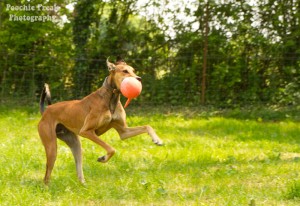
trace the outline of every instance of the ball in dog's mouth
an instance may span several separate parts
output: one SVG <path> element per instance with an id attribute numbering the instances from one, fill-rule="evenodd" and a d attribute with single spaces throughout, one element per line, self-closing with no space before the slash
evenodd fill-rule
<path id="1" fill-rule="evenodd" d="M 121 82 L 121 86 L 120 88 L 122 95 L 128 98 L 124 106 L 125 109 L 129 104 L 131 100 L 131 99 L 135 98 L 139 96 L 142 90 L 142 86 L 141 81 L 137 80 L 137 78 L 133 77 L 127 77 Z"/>

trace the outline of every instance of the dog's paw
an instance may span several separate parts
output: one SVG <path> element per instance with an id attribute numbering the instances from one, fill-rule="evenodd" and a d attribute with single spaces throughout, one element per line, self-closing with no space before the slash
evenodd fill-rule
<path id="1" fill-rule="evenodd" d="M 97 161 L 100 162 L 104 163 L 108 161 L 107 160 L 106 155 L 103 156 L 98 158 Z"/>
<path id="2" fill-rule="evenodd" d="M 154 141 L 155 144 L 159 146 L 163 146 L 164 145 L 162 141 L 160 140 L 156 140 L 158 141 Z"/>
<path id="3" fill-rule="evenodd" d="M 86 182 L 85 179 L 81 179 L 79 180 L 82 185 L 85 186 L 86 186 Z"/>

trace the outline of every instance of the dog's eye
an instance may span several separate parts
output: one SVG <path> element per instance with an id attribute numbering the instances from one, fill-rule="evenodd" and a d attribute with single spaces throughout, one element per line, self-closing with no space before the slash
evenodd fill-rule
<path id="1" fill-rule="evenodd" d="M 129 73 L 128 70 L 123 70 L 123 73 Z"/>

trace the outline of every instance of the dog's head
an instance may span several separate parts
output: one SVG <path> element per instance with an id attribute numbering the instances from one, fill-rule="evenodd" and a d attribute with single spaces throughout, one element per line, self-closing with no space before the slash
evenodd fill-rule
<path id="1" fill-rule="evenodd" d="M 140 81 L 141 81 L 141 77 L 137 76 L 135 73 L 135 69 L 132 67 L 126 64 L 126 63 L 122 58 L 118 57 L 116 62 L 115 64 L 110 62 L 109 61 L 107 57 L 107 66 L 111 76 L 113 82 L 117 88 L 118 89 L 120 89 L 121 82 L 122 82 L 124 78 L 129 77 L 133 77 Z"/>

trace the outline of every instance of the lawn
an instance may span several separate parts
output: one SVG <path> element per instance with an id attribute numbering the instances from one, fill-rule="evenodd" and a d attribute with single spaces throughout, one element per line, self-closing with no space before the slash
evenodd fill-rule
<path id="1" fill-rule="evenodd" d="M 82 138 L 84 162 L 83 168 L 87 184 L 81 185 L 77 180 L 74 161 L 70 150 L 63 142 L 59 141 L 58 156 L 52 175 L 51 183 L 48 187 L 44 186 L 42 179 L 45 171 L 45 153 L 37 132 L 37 124 L 40 118 L 37 108 L 32 107 L 28 108 L 7 106 L 0 106 L 0 205 L 182 205 L 249 205 L 300 205 L 300 141 L 299 108 L 282 110 L 274 109 L 222 110 L 188 108 L 184 109 L 172 108 L 151 108 L 135 110 L 131 104 L 127 115 L 128 124 L 132 126 L 136 125 L 151 124 L 166 145 L 160 147 L 153 144 L 147 135 L 142 135 L 124 141 L 120 140 L 116 132 L 112 130 L 101 137 L 116 149 L 117 153 L 109 162 L 104 164 L 97 162 L 97 158 L 104 154 L 104 150 L 88 140 Z"/>

